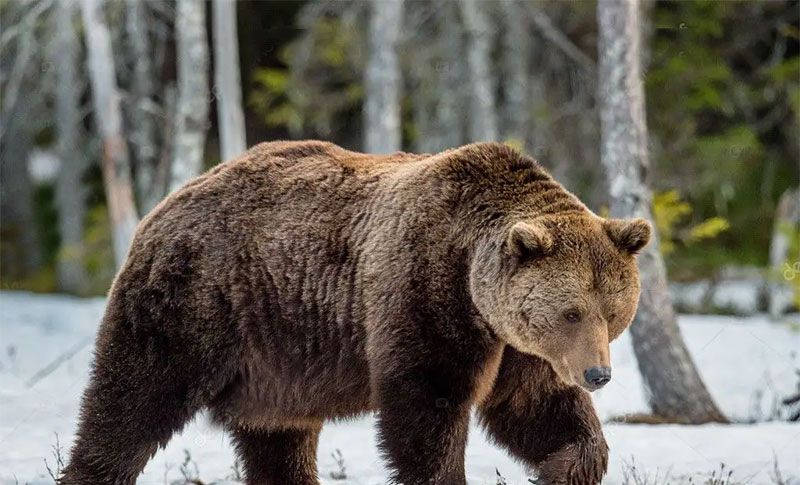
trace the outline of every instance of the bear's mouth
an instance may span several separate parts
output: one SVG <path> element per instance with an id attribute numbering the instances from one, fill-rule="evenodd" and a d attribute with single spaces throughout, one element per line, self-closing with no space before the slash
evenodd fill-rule
<path id="1" fill-rule="evenodd" d="M 551 363 L 551 365 L 556 374 L 561 381 L 570 386 L 574 386 L 579 387 L 590 393 L 598 390 L 603 387 L 589 383 L 584 379 L 576 379 L 574 374 L 566 358 L 562 358 L 559 363 Z"/>
<path id="2" fill-rule="evenodd" d="M 590 384 L 585 382 L 583 382 L 579 384 L 579 386 L 590 393 L 598 390 L 602 388 L 604 386 L 599 386 Z"/>

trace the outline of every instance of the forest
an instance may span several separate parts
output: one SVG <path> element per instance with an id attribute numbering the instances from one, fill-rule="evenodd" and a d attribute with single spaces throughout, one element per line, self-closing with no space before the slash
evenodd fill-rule
<path id="1" fill-rule="evenodd" d="M 0 442 L 18 443 L 18 455 L 0 464 L 0 483 L 42 478 L 42 446 L 49 450 L 53 433 L 74 434 L 75 402 L 65 406 L 67 417 L 44 422 L 33 438 L 15 440 L 19 420 L 27 420 L 31 390 L 73 396 L 72 382 L 84 381 L 104 296 L 123 263 L 138 223 L 168 195 L 202 173 L 265 141 L 319 139 L 367 153 L 434 153 L 479 141 L 499 141 L 533 157 L 599 216 L 644 217 L 653 223 L 656 239 L 639 258 L 643 291 L 636 320 L 623 339 L 620 364 L 636 391 L 605 390 L 596 401 L 605 422 L 616 423 L 618 436 L 645 445 L 649 432 L 634 426 L 659 424 L 663 434 L 652 437 L 654 449 L 678 439 L 694 451 L 672 461 L 628 443 L 612 460 L 612 482 L 630 484 L 682 483 L 705 472 L 730 473 L 720 461 L 741 469 L 725 481 L 694 481 L 716 485 L 747 483 L 800 483 L 774 478 L 782 470 L 800 481 L 800 455 L 779 444 L 797 438 L 800 413 L 800 27 L 800 3 L 796 0 L 440 0 L 0 0 L 0 315 L 4 356 L 0 360 L 0 384 L 15 411 L 0 421 Z M 168 471 L 146 469 L 148 481 L 192 484 L 206 462 L 215 481 L 228 475 L 230 450 L 204 447 L 214 434 L 201 423 L 160 456 Z M 386 479 L 374 456 L 351 443 L 375 439 L 361 421 L 329 432 L 332 444 L 320 452 L 326 483 L 376 483 Z M 525 483 L 529 475 L 479 441 L 469 483 Z M 754 368 L 739 372 L 722 368 L 745 356 L 754 358 Z M 730 440 L 750 443 L 740 451 L 725 448 Z M 656 478 L 675 464 L 673 480 Z M 692 428 L 709 432 L 691 440 Z M 40 344 L 47 355 L 33 357 Z"/>
<path id="2" fill-rule="evenodd" d="M 475 10 L 454 2 L 408 1 L 403 10 L 382 12 L 371 29 L 369 2 L 238 2 L 234 11 L 193 1 L 97 1 L 85 8 L 77 2 L 3 0 L 0 6 L 2 16 L 3 172 L 2 286 L 6 288 L 102 295 L 116 269 L 111 229 L 133 224 L 174 186 L 261 141 L 312 138 L 330 140 L 353 150 L 434 152 L 479 140 L 502 140 L 531 154 L 599 214 L 609 207 L 607 183 L 601 167 L 597 82 L 597 28 L 593 2 L 478 2 Z M 645 91 L 653 207 L 671 279 L 680 281 L 717 278 L 736 267 L 767 268 L 780 198 L 798 185 L 798 77 L 800 73 L 797 2 L 685 2 L 643 2 L 642 74 Z M 100 161 L 111 137 L 118 141 L 121 190 L 131 194 L 108 194 Z M 370 113 L 371 106 L 389 102 L 396 113 Z M 96 95 L 113 106 L 106 113 L 93 109 Z M 121 205 L 117 221 L 110 213 L 117 197 Z M 214 24 L 213 7 L 226 15 Z"/>

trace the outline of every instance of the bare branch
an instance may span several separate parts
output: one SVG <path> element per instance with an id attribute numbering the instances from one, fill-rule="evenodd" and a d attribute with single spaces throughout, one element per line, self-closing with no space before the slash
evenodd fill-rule
<path id="1" fill-rule="evenodd" d="M 547 15 L 540 8 L 536 7 L 529 10 L 525 10 L 530 20 L 543 36 L 560 50 L 568 57 L 574 61 L 592 77 L 596 77 L 596 63 L 577 46 L 562 32 L 558 29 Z"/>

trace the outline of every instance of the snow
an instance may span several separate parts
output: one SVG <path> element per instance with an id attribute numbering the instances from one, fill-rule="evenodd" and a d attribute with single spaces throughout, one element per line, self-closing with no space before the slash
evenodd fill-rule
<path id="1" fill-rule="evenodd" d="M 643 473 L 695 478 L 693 483 L 700 483 L 722 464 L 734 471 L 733 480 L 750 484 L 769 483 L 775 457 L 785 478 L 791 475 L 800 484 L 800 424 L 768 420 L 776 398 L 792 392 L 796 381 L 795 369 L 799 367 L 800 336 L 797 323 L 773 322 L 762 316 L 744 317 L 680 316 L 681 329 L 691 353 L 718 404 L 727 415 L 738 421 L 760 420 L 757 424 L 686 426 L 658 426 L 608 423 L 603 427 L 612 452 L 606 484 L 622 484 L 624 463 L 634 463 Z M 52 483 L 47 474 L 44 459 L 53 466 L 52 450 L 57 435 L 66 452 L 73 438 L 81 393 L 87 379 L 93 338 L 103 310 L 104 300 L 38 295 L 16 292 L 0 292 L 0 484 L 25 483 Z M 366 417 L 350 422 L 327 424 L 322 433 L 319 449 L 319 469 L 323 484 L 368 485 L 386 483 L 387 470 L 377 451 L 373 417 Z M 163 484 L 179 479 L 185 449 L 189 451 L 202 479 L 208 482 L 232 477 L 233 453 L 224 433 L 209 426 L 206 418 L 201 414 L 152 459 L 138 483 Z M 607 388 L 594 394 L 599 414 L 603 420 L 629 413 L 647 411 L 646 401 L 627 333 L 612 345 L 614 378 Z M 466 465 L 469 484 L 496 484 L 495 469 L 499 469 L 510 485 L 527 484 L 528 473 L 502 450 L 491 444 L 480 429 L 474 426 L 467 446 Z M 50 374 L 27 387 L 32 378 L 69 348 L 80 350 Z M 340 469 L 332 455 L 337 450 L 341 450 L 348 479 L 335 481 L 330 474 Z"/>

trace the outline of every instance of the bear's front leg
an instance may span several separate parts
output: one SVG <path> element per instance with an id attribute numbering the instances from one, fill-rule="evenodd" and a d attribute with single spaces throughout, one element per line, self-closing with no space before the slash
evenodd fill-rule
<path id="1" fill-rule="evenodd" d="M 494 440 L 505 447 L 518 458 L 539 472 L 539 483 L 549 485 L 599 485 L 607 469 L 608 459 L 608 448 L 589 394 L 579 388 L 562 384 L 548 363 L 541 359 L 507 348 L 493 390 L 480 406 L 480 420 Z"/>
<path id="2" fill-rule="evenodd" d="M 378 429 L 379 445 L 393 472 L 392 482 L 407 485 L 435 484 L 440 485 L 465 485 L 464 456 L 469 420 L 468 389 L 457 389 L 459 378 L 450 374 L 447 368 L 418 365 L 383 370 L 377 379 L 375 391 L 379 406 L 378 419 Z"/>

